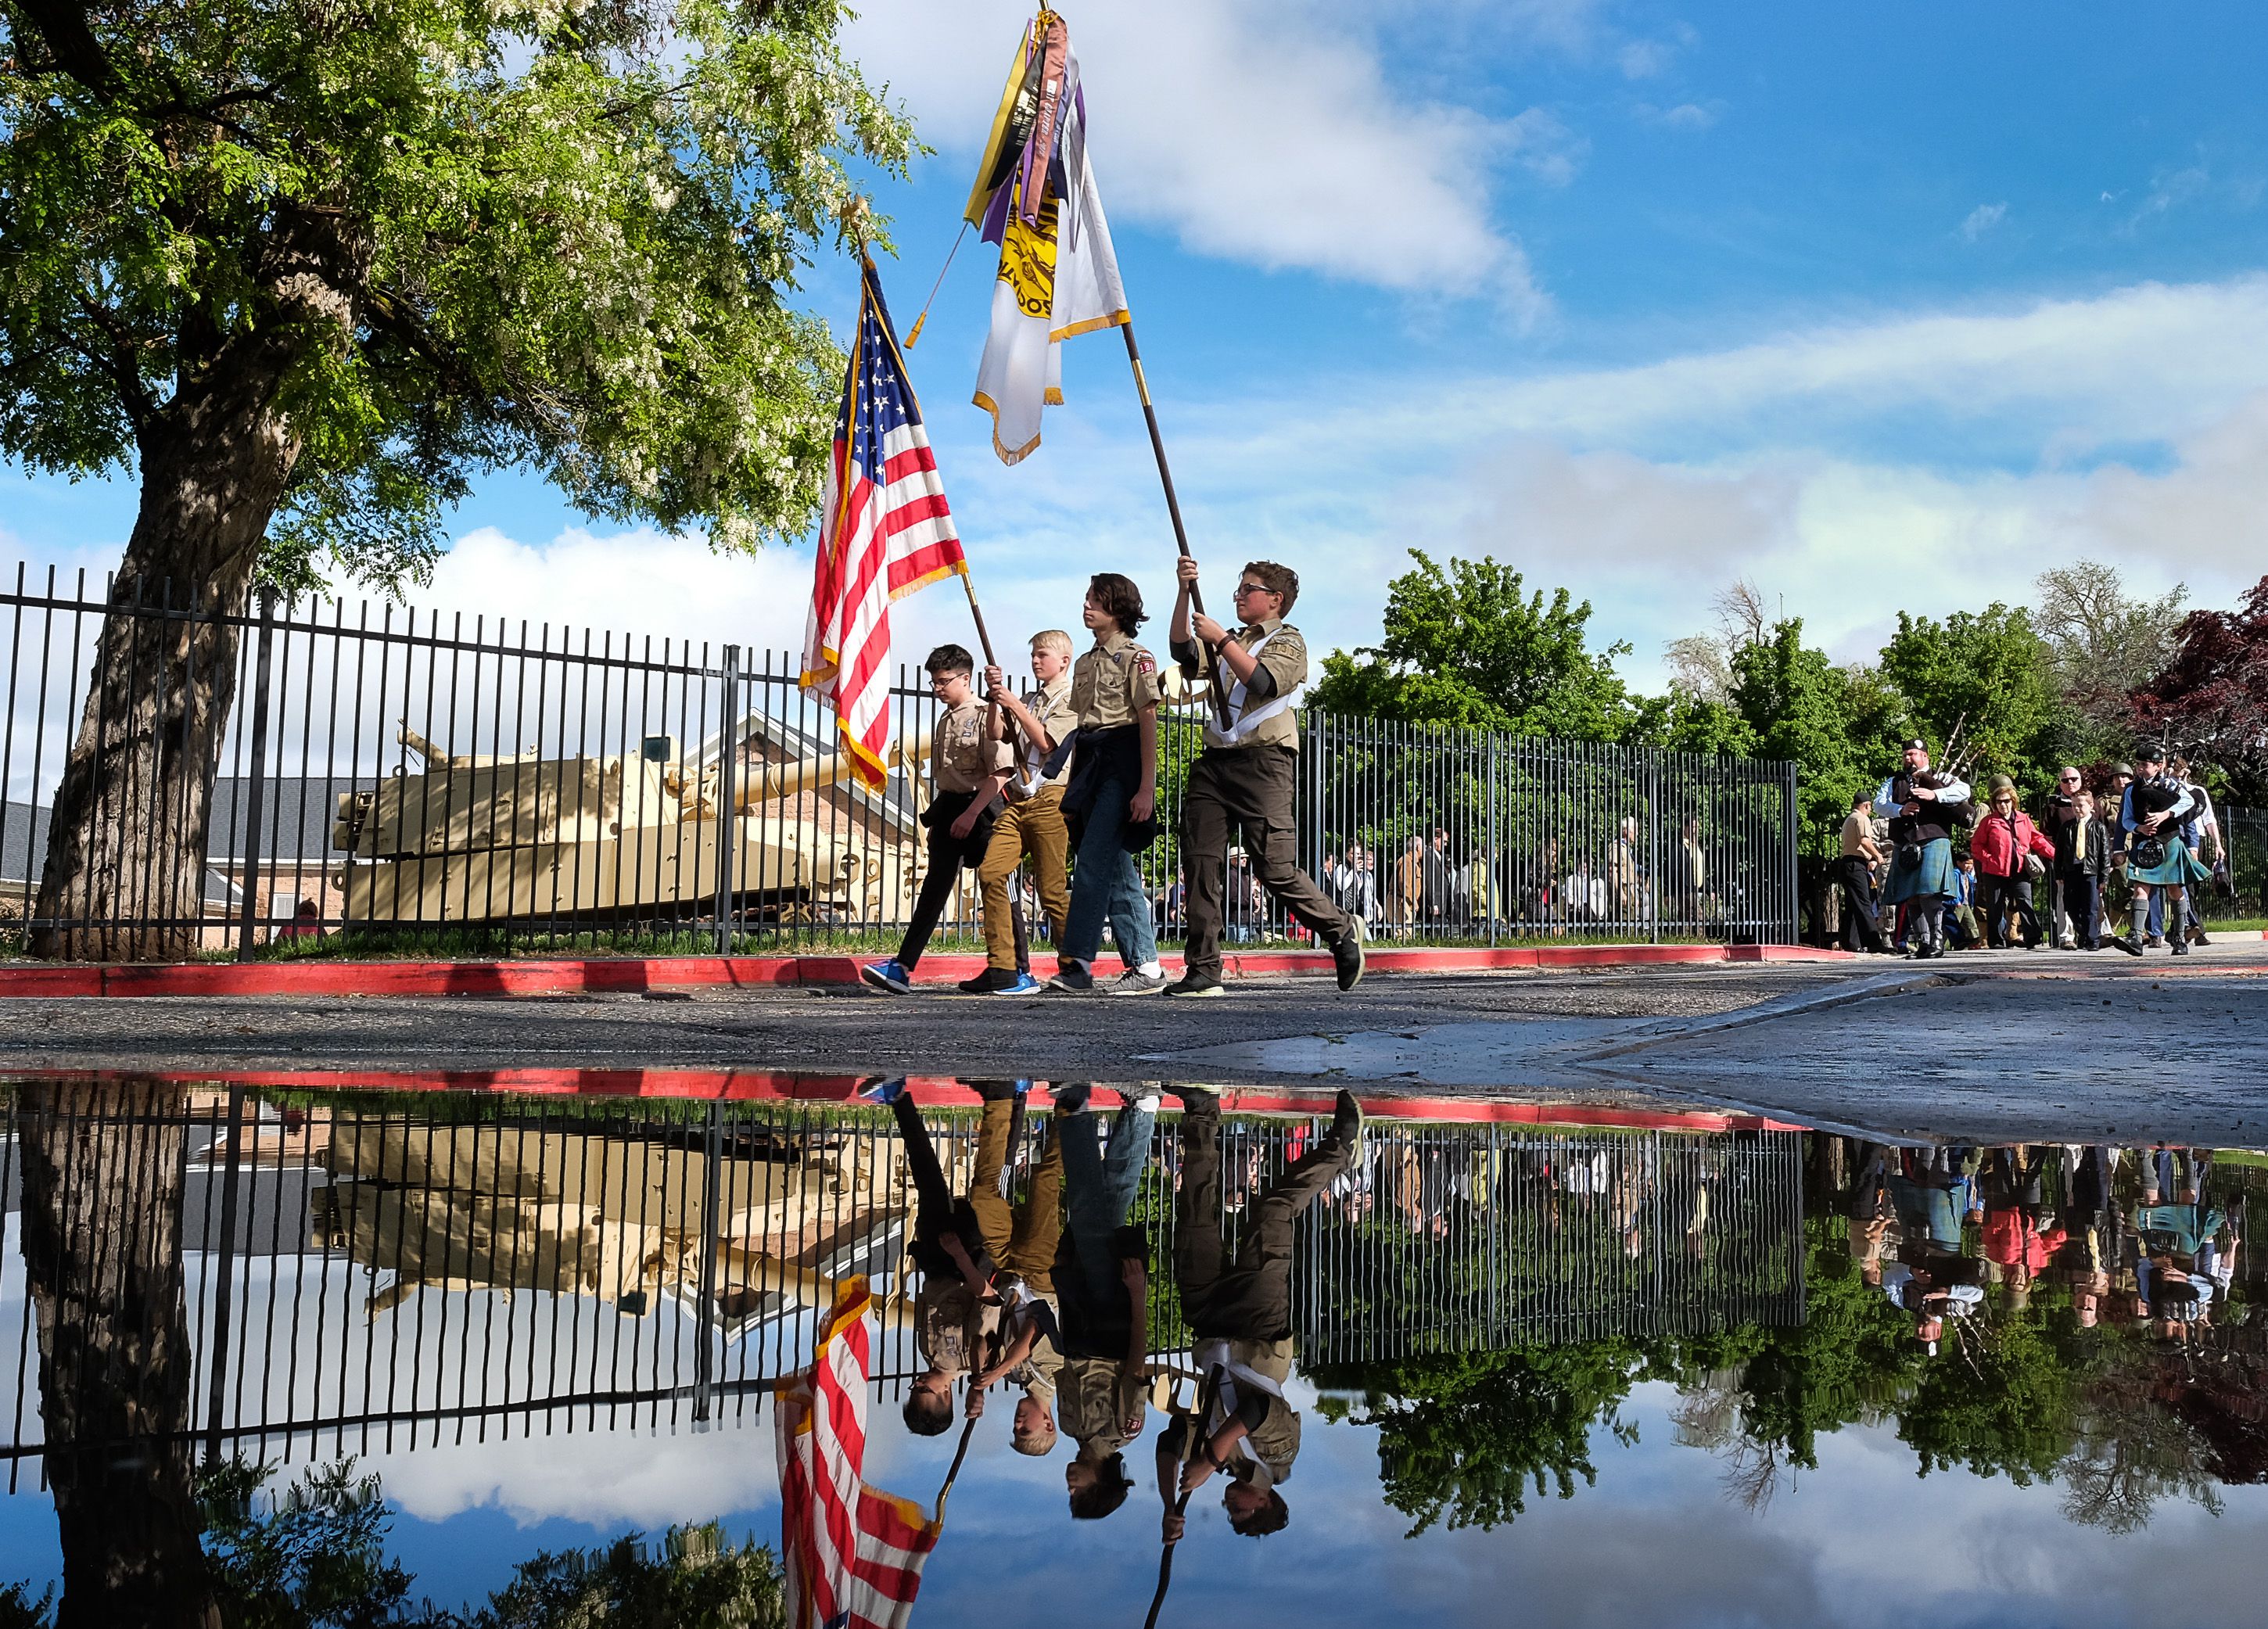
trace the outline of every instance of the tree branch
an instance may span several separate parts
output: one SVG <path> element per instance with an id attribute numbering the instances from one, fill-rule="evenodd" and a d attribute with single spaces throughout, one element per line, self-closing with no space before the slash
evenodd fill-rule
<path id="1" fill-rule="evenodd" d="M 115 94 L 121 85 L 120 77 L 91 26 L 85 7 L 65 0 L 10 0 L 13 10 L 37 33 L 48 51 L 55 67 L 105 100 Z"/>
<path id="2" fill-rule="evenodd" d="M 110 339 L 107 350 L 77 347 L 86 357 L 110 375 L 137 435 L 155 416 L 159 409 L 141 375 L 138 353 L 142 344 L 128 325 L 113 312 L 88 296 L 83 289 L 74 289 L 74 298 L 86 318 Z"/>

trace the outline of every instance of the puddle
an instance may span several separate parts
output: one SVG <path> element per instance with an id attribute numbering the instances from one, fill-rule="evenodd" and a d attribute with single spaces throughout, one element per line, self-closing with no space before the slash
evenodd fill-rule
<path id="1" fill-rule="evenodd" d="M 1734 1114 L 1378 1098 L 1358 1150 L 1336 1131 L 1327 1089 L 1221 1089 L 1212 1101 L 1096 1085 L 1082 1110 L 1042 1086 L 921 1079 L 884 1107 L 847 1076 L 530 1071 L 469 1075 L 49 1079 L 5 1087 L 0 1188 L 0 1583 L 71 1594 L 85 1621 L 166 1621 L 150 1602 L 247 1603 L 345 1579 L 360 1621 L 568 1624 L 600 1597 L 633 1603 L 620 1622 L 739 1622 L 719 1603 L 769 1600 L 776 1552 L 814 1500 L 781 1494 L 780 1401 L 860 1278 L 866 1284 L 864 1481 L 885 1494 L 868 1512 L 924 1562 L 909 1622 L 991 1625 L 1006 1590 L 1044 1618 L 1140 1623 L 1158 1586 L 1174 1416 L 1224 1370 L 1238 1406 L 1208 1443 L 1228 1465 L 1192 1492 L 1160 1624 L 1505 1623 L 1508 1615 L 1600 1624 L 2250 1624 L 2268 1572 L 2268 1393 L 2246 1216 L 2268 1161 L 2247 1151 L 2066 1145 L 1896 1146 Z M 954 1326 L 918 1213 L 920 1146 L 999 1259 L 1056 1298 L 1064 1347 L 992 1386 L 963 1441 L 967 1386 L 951 1389 L 939 1435 L 909 1430 L 906 1401 L 927 1368 L 917 1329 Z"/>

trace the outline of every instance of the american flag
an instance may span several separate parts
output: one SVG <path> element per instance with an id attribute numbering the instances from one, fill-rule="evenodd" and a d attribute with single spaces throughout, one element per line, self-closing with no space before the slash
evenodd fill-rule
<path id="1" fill-rule="evenodd" d="M 828 1316 L 809 1374 L 776 1388 L 775 1419 L 782 1503 L 783 1559 L 791 1629 L 904 1629 L 919 1586 L 923 1568 L 942 1530 L 942 1522 L 910 1501 L 871 1487 L 862 1478 L 870 1357 L 872 1296 L 865 1278 L 846 1280 Z"/>
<path id="2" fill-rule="evenodd" d="M 878 789 L 886 782 L 889 726 L 889 602 L 954 573 L 966 574 L 967 565 L 873 262 L 862 255 L 862 296 L 856 345 L 847 370 L 843 402 L 834 443 L 830 496 L 818 551 L 814 600 L 800 680 L 836 710 L 840 740 L 865 784 Z"/>

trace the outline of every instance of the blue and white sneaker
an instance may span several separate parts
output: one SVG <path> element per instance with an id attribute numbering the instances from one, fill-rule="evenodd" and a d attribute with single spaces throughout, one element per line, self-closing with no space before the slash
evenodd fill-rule
<path id="1" fill-rule="evenodd" d="M 856 1094 L 861 1101 L 880 1106 L 888 1106 L 905 1092 L 908 1082 L 905 1077 L 893 1077 L 880 1080 Z"/>
<path id="2" fill-rule="evenodd" d="M 883 962 L 862 966 L 860 971 L 861 979 L 869 985 L 899 995 L 910 995 L 912 989 L 909 973 L 895 958 Z"/>
<path id="3" fill-rule="evenodd" d="M 1042 992 L 1048 987 L 1028 971 L 1019 971 L 1013 983 L 1003 987 L 995 993 L 1008 995 L 1030 995 Z"/>

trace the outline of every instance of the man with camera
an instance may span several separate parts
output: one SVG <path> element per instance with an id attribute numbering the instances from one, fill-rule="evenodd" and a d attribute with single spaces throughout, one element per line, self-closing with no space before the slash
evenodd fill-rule
<path id="1" fill-rule="evenodd" d="M 2080 770 L 2067 765 L 2058 772 L 2058 789 L 2050 804 L 2050 837 L 2054 847 L 2053 873 L 2058 947 L 2092 951 L 2101 948 L 2102 886 L 2110 867 L 2110 837 L 2104 822 L 2096 817 L 2092 794 L 2085 789 Z"/>

